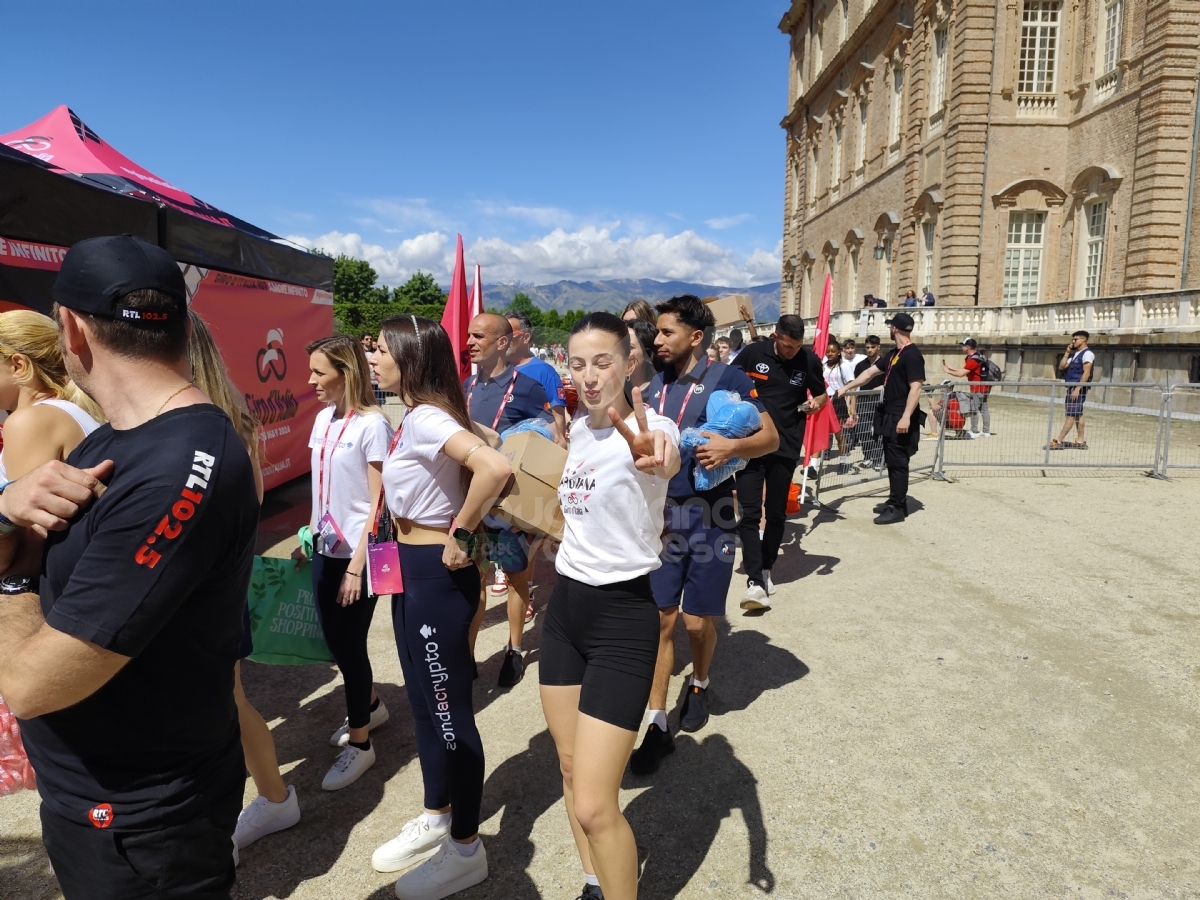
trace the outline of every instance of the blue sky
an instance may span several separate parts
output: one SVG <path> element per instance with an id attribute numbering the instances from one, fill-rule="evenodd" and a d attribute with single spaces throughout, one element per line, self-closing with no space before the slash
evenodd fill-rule
<path id="1" fill-rule="evenodd" d="M 0 134 L 16 129 L 65 102 L 106 140 L 153 172 L 226 210 L 286 237 L 370 259 L 386 282 L 397 283 L 419 268 L 447 277 L 457 231 L 463 234 L 469 263 L 480 262 L 487 282 L 629 277 L 680 278 L 732 285 L 777 281 L 782 220 L 783 132 L 787 87 L 787 42 L 775 27 L 788 4 L 782 0 L 549 2 L 233 3 L 8 4 L 4 16 L 6 86 L 0 98 Z"/>

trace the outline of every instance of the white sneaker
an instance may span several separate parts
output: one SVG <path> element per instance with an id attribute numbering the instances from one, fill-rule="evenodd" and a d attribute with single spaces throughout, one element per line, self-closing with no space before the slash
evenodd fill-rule
<path id="1" fill-rule="evenodd" d="M 328 791 L 339 790 L 352 784 L 362 776 L 376 761 L 374 745 L 365 751 L 355 747 L 347 745 L 342 751 L 322 782 L 322 789 Z"/>
<path id="2" fill-rule="evenodd" d="M 378 706 L 371 712 L 368 727 L 368 732 L 372 731 L 389 720 L 389 712 L 380 697 Z M 349 740 L 349 731 L 348 718 L 331 736 L 330 741 L 331 746 L 340 747 L 346 746 Z"/>
<path id="3" fill-rule="evenodd" d="M 768 595 L 773 595 L 776 589 L 771 578 L 771 573 L 769 569 L 764 569 L 763 571 L 764 587 Z"/>
<path id="4" fill-rule="evenodd" d="M 432 856 L 449 833 L 449 826 L 434 827 L 429 824 L 423 815 L 419 815 L 405 824 L 397 837 L 378 847 L 372 855 L 372 867 L 379 872 L 393 872 L 407 868 Z"/>
<path id="5" fill-rule="evenodd" d="M 457 892 L 481 883 L 488 877 L 486 851 L 481 843 L 473 856 L 465 857 L 454 847 L 452 839 L 446 838 L 431 857 L 420 865 L 403 874 L 395 884 L 395 894 L 398 900 L 440 900 Z"/>
<path id="6" fill-rule="evenodd" d="M 288 797 L 280 803 L 272 802 L 260 795 L 240 813 L 234 835 L 235 846 L 240 849 L 248 846 L 265 835 L 289 828 L 298 822 L 301 816 L 294 786 L 288 785 Z"/>
<path id="7" fill-rule="evenodd" d="M 760 610 L 769 609 L 771 605 L 766 590 L 756 582 L 749 581 L 746 591 L 745 596 L 740 605 L 743 610 Z"/>

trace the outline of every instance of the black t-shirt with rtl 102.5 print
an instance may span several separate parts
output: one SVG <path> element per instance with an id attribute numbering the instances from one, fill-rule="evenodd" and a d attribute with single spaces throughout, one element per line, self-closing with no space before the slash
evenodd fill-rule
<path id="1" fill-rule="evenodd" d="M 66 462 L 82 469 L 112 458 L 115 467 L 104 494 L 47 543 L 40 589 L 42 611 L 49 626 L 132 659 L 106 684 L 79 704 L 20 723 L 45 806 L 66 819 L 116 831 L 144 831 L 182 822 L 241 801 L 245 769 L 232 690 L 259 515 L 251 460 L 226 415 L 216 407 L 205 403 L 172 410 L 134 428 L 117 432 L 106 424 L 84 440 Z"/>

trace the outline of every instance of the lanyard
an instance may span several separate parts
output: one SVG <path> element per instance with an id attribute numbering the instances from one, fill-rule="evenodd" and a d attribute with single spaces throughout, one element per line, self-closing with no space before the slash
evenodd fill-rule
<path id="1" fill-rule="evenodd" d="M 495 432 L 509 401 L 512 398 L 513 390 L 518 373 L 514 366 L 513 374 L 498 409 L 491 428 Z M 473 376 L 471 386 L 467 395 L 467 401 L 468 413 L 470 413 L 474 390 L 478 382 L 478 375 Z"/>
<path id="2" fill-rule="evenodd" d="M 680 411 L 676 420 L 677 427 L 680 427 L 689 402 L 695 392 L 695 384 L 688 391 L 681 405 Z M 664 384 L 662 392 L 658 411 L 659 415 L 663 415 L 668 391 L 668 386 L 664 380 Z M 712 363 L 711 359 L 706 362 L 705 370 L 697 381 L 696 385 L 702 385 Z"/>
<path id="3" fill-rule="evenodd" d="M 889 364 L 887 373 L 885 375 L 885 387 L 890 377 L 890 376 L 904 349 L 906 349 L 908 345 L 904 345 L 906 346 L 897 350 L 891 360 Z"/>
<path id="4" fill-rule="evenodd" d="M 379 530 L 385 514 L 385 508 L 387 510 L 385 489 L 381 482 L 379 498 L 375 518 L 372 526 L 371 535 L 373 539 L 378 537 Z M 403 427 L 403 421 L 398 429 L 397 428 L 390 442 L 387 456 L 389 459 L 397 447 L 401 439 Z"/>
<path id="5" fill-rule="evenodd" d="M 332 458 L 351 420 L 355 416 L 355 412 L 352 408 L 343 420 L 343 424 L 335 442 L 333 449 L 329 451 L 330 469 L 330 483 L 329 496 L 326 496 L 324 489 L 324 480 L 325 462 L 328 436 L 333 423 L 332 415 L 323 438 L 319 460 L 318 502 L 323 504 L 323 510 L 328 511 L 332 493 Z"/>

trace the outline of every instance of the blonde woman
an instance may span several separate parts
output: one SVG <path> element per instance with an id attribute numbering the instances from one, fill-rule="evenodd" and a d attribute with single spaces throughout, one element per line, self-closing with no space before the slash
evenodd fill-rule
<path id="1" fill-rule="evenodd" d="M 273 738 L 264 720 L 245 695 L 241 679 L 240 660 L 235 664 L 235 700 L 238 710 L 242 744 L 247 768 L 260 795 L 240 813 L 234 836 L 235 846 L 240 850 L 267 834 L 286 829 L 300 821 L 300 811 L 294 786 L 284 784 L 279 770 Z M 260 504 L 264 493 L 260 467 L 259 424 L 247 407 L 242 394 L 231 381 L 219 351 L 204 320 L 197 313 L 188 310 L 191 327 L 188 350 L 194 384 L 228 415 L 252 460 L 257 494 Z M 245 615 L 241 657 L 245 659 L 252 651 L 248 606 Z"/>
<path id="2" fill-rule="evenodd" d="M 9 413 L 3 429 L 4 445 L 0 455 L 0 483 L 16 479 L 48 461 L 65 459 L 84 438 L 105 420 L 97 405 L 73 384 L 67 376 L 58 342 L 57 328 L 53 320 L 35 311 L 15 310 L 0 314 L 0 407 Z"/>
<path id="3" fill-rule="evenodd" d="M 371 509 L 382 488 L 382 470 L 393 430 L 375 400 L 367 360 L 360 342 L 344 334 L 321 339 L 308 345 L 310 379 L 319 402 L 327 405 L 317 416 L 310 439 L 313 501 L 311 523 L 314 539 L 312 581 L 318 616 L 328 645 L 343 677 L 347 719 L 331 736 L 330 743 L 342 750 L 321 784 L 325 791 L 339 790 L 353 784 L 377 759 L 368 733 L 388 720 L 388 711 L 376 692 L 366 642 L 378 598 L 367 591 L 366 571 L 367 539 L 372 526 Z"/>

